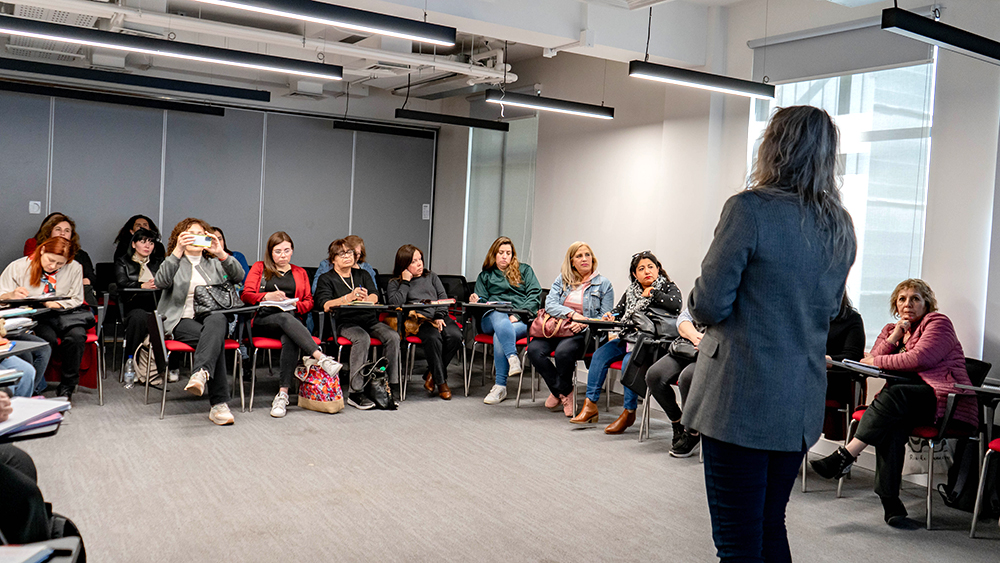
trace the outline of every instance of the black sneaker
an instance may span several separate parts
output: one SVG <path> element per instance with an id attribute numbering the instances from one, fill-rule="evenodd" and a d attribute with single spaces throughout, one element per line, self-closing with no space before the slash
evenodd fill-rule
<path id="1" fill-rule="evenodd" d="M 692 434 L 685 430 L 669 451 L 669 455 L 676 458 L 684 458 L 689 457 L 695 453 L 700 443 L 700 434 Z"/>
<path id="2" fill-rule="evenodd" d="M 362 393 L 350 393 L 348 396 L 348 405 L 360 410 L 367 410 L 372 409 L 375 405 L 371 400 Z"/>
<path id="3" fill-rule="evenodd" d="M 684 433 L 684 426 L 679 422 L 672 422 L 672 447 L 676 446 L 680 440 Z"/>
<path id="4" fill-rule="evenodd" d="M 898 497 L 890 498 L 881 498 L 880 496 L 884 511 L 884 519 L 887 524 L 894 527 L 903 524 L 907 517 L 908 513 L 900 499 Z"/>
<path id="5" fill-rule="evenodd" d="M 810 464 L 815 472 L 825 479 L 837 479 L 846 475 L 856 460 L 842 445 L 832 454 L 822 459 L 811 461 Z"/>

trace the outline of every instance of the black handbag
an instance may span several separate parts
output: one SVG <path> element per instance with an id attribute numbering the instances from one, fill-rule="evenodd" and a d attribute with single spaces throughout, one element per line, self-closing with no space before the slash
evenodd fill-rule
<path id="1" fill-rule="evenodd" d="M 645 396 L 647 389 L 645 377 L 649 367 L 662 357 L 667 349 L 667 343 L 657 341 L 645 334 L 639 334 L 628 362 L 621 376 L 622 385 L 630 389 L 640 396 Z"/>
<path id="2" fill-rule="evenodd" d="M 195 316 L 201 316 L 217 311 L 226 310 L 240 307 L 243 305 L 239 292 L 232 283 L 227 281 L 220 284 L 198 286 L 195 289 L 193 297 Z"/>
<path id="3" fill-rule="evenodd" d="M 632 324 L 639 333 L 645 334 L 649 337 L 668 340 L 675 339 L 679 336 L 677 329 L 677 317 L 655 307 L 649 307 L 645 311 L 634 313 L 630 319 Z M 626 340 L 630 342 L 636 342 L 638 335 L 634 333 L 626 336 Z"/>
<path id="4" fill-rule="evenodd" d="M 96 320 L 92 311 L 86 306 L 81 306 L 72 309 L 64 310 L 59 309 L 53 310 L 55 314 L 49 316 L 43 321 L 57 331 L 57 333 L 63 334 L 69 330 L 80 326 L 86 330 L 96 326 Z"/>
<path id="5" fill-rule="evenodd" d="M 397 405 L 393 396 L 386 372 L 385 359 L 381 358 L 372 364 L 365 373 L 365 368 L 362 368 L 365 383 L 364 390 L 364 394 L 375 404 L 375 408 L 382 410 L 397 410 Z"/>
<path id="6" fill-rule="evenodd" d="M 696 361 L 698 353 L 698 350 L 690 339 L 679 337 L 671 342 L 668 352 L 672 357 L 690 362 Z"/>

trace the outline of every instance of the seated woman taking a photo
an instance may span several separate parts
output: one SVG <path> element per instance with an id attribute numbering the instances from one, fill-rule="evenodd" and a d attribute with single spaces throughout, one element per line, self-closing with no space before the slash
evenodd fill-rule
<path id="1" fill-rule="evenodd" d="M 288 393 L 299 358 L 303 352 L 330 375 L 337 375 L 342 365 L 322 352 L 300 319 L 312 310 L 314 304 L 307 274 L 303 268 L 291 264 L 295 244 L 287 233 L 279 231 L 269 237 L 264 261 L 258 261 L 251 268 L 246 278 L 242 298 L 249 305 L 262 305 L 253 321 L 253 335 L 280 339 L 282 344 L 279 363 L 280 369 L 279 391 L 272 402 L 270 415 L 278 419 L 285 416 L 289 402 Z M 267 302 L 282 302 L 290 299 L 298 299 L 290 308 L 280 308 L 276 306 L 263 306 Z"/>
<path id="2" fill-rule="evenodd" d="M 314 298 L 316 309 L 325 313 L 336 313 L 337 333 L 351 342 L 350 359 L 350 380 L 347 404 L 361 410 L 373 409 L 374 403 L 364 395 L 365 380 L 362 373 L 373 337 L 381 341 L 388 366 L 389 383 L 399 382 L 398 375 L 400 337 L 398 333 L 379 321 L 377 312 L 362 308 L 337 310 L 356 301 L 378 304 L 378 294 L 371 276 L 364 270 L 354 268 L 356 253 L 345 239 L 337 239 L 329 247 L 329 259 L 334 268 L 319 277 Z"/>
<path id="3" fill-rule="evenodd" d="M 662 268 L 657 258 L 649 250 L 633 255 L 630 265 L 629 275 L 631 284 L 614 309 L 602 317 L 606 320 L 617 319 L 627 324 L 619 333 L 617 338 L 613 338 L 598 349 L 593 355 L 588 373 L 587 397 L 581 410 L 570 422 L 579 424 L 597 422 L 599 417 L 597 405 L 610 365 L 618 360 L 622 361 L 622 373 L 626 371 L 633 347 L 641 333 L 636 322 L 640 317 L 649 314 L 676 316 L 681 310 L 681 293 Z M 621 434 L 636 421 L 635 413 L 639 396 L 628 387 L 624 387 L 624 408 L 622 414 L 604 430 L 606 434 Z"/>
<path id="4" fill-rule="evenodd" d="M 544 405 L 552 411 L 562 410 L 566 417 L 574 416 L 573 387 L 577 362 L 584 357 L 587 340 L 586 325 L 571 321 L 575 319 L 599 318 L 610 312 L 614 304 L 614 292 L 611 282 L 597 271 L 597 259 L 589 245 L 583 242 L 574 242 L 567 251 L 559 274 L 553 282 L 544 304 L 545 312 L 553 318 L 566 319 L 566 327 L 573 335 L 557 337 L 534 336 L 527 347 L 527 357 L 550 389 L 550 395 Z M 550 355 L 554 356 L 555 364 L 550 359 Z"/>
<path id="5" fill-rule="evenodd" d="M 244 270 L 234 257 L 226 253 L 218 238 L 212 233 L 209 224 L 199 219 L 187 218 L 175 225 L 168 242 L 168 255 L 154 277 L 155 286 L 162 291 L 157 313 L 164 316 L 164 329 L 172 338 L 195 348 L 192 364 L 193 373 L 184 389 L 197 396 L 203 395 L 207 387 L 211 407 L 209 419 L 217 425 L 233 424 L 234 418 L 227 404 L 230 394 L 223 347 L 229 322 L 224 314 L 195 315 L 194 295 L 197 287 L 221 284 L 227 281 L 236 284 L 244 280 Z"/>
<path id="6" fill-rule="evenodd" d="M 21 258 L 9 264 L 0 276 L 0 299 L 11 299 L 50 296 L 61 296 L 61 300 L 47 301 L 40 305 L 51 309 L 62 310 L 74 309 L 83 304 L 82 266 L 73 259 L 73 243 L 67 238 L 55 236 L 44 241 L 36 247 L 30 257 Z M 37 336 L 45 340 L 61 361 L 62 372 L 57 394 L 71 399 L 79 379 L 80 366 L 86 343 L 87 324 L 71 323 L 61 315 L 51 313 L 38 317 L 34 331 Z"/>
<path id="7" fill-rule="evenodd" d="M 148 334 L 148 316 L 156 307 L 156 301 L 153 292 L 157 289 L 154 278 L 164 258 L 154 256 L 158 233 L 141 227 L 130 236 L 130 250 L 117 258 L 115 262 L 116 285 L 119 289 L 118 300 L 123 304 L 125 331 L 125 339 L 123 345 L 128 362 L 132 360 L 135 351 Z M 126 289 L 141 289 L 149 292 L 120 291 Z"/>
<path id="8" fill-rule="evenodd" d="M 970 385 L 962 348 L 950 319 L 937 311 L 937 301 L 931 288 L 921 279 L 908 279 L 897 285 L 890 298 L 890 312 L 900 320 L 884 327 L 870 352 L 860 362 L 889 371 L 914 373 L 914 377 L 906 381 L 889 380 L 864 412 L 854 437 L 847 446 L 822 459 L 811 462 L 813 469 L 824 478 L 838 478 L 845 475 L 862 451 L 870 444 L 876 447 L 875 493 L 881 498 L 885 522 L 893 526 L 901 524 L 908 514 L 899 496 L 906 444 L 913 427 L 935 424 L 945 415 L 948 394 L 955 393 L 959 395 L 950 428 L 965 428 L 971 434 L 979 424 L 978 402 L 975 394 L 957 389 L 956 384 Z"/>
<path id="9" fill-rule="evenodd" d="M 456 322 L 449 316 L 447 305 L 410 310 L 407 322 L 407 335 L 419 337 L 428 365 L 428 370 L 424 377 L 424 387 L 432 397 L 436 393 L 444 400 L 450 400 L 452 395 L 447 383 L 447 367 L 463 344 L 462 333 Z M 422 251 L 412 245 L 403 245 L 396 254 L 393 278 L 388 282 L 387 293 L 388 304 L 393 306 L 439 300 L 448 298 L 442 283 L 436 274 L 424 268 Z M 416 331 L 410 335 L 410 328 L 414 322 L 418 325 Z"/>

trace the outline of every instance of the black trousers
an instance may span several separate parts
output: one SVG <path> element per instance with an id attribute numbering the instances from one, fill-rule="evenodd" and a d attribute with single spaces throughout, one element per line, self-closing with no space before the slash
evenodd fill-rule
<path id="1" fill-rule="evenodd" d="M 60 333 L 42 318 L 34 330 L 35 334 L 49 343 L 50 349 L 56 353 L 61 362 L 62 369 L 60 385 L 73 390 L 79 381 L 80 367 L 86 344 L 86 329 L 80 326 L 74 327 Z M 61 339 L 61 344 L 57 343 Z"/>
<path id="2" fill-rule="evenodd" d="M 546 383 L 551 393 L 557 397 L 570 395 L 573 390 L 574 373 L 576 369 L 578 361 L 583 358 L 587 342 L 586 333 L 582 332 L 574 336 L 562 338 L 533 338 L 527 348 L 527 355 L 532 365 Z M 555 366 L 548 357 L 554 352 Z"/>
<path id="3" fill-rule="evenodd" d="M 229 387 L 224 352 L 224 342 L 228 327 L 227 316 L 220 314 L 210 314 L 200 322 L 193 319 L 181 319 L 173 331 L 173 338 L 195 348 L 192 366 L 193 372 L 203 368 L 209 372 L 209 378 L 207 386 L 211 406 L 227 402 L 230 397 Z"/>
<path id="4" fill-rule="evenodd" d="M 318 348 L 308 330 L 295 316 L 288 312 L 281 312 L 256 317 L 253 322 L 254 335 L 280 339 L 282 344 L 279 363 L 280 377 L 280 387 L 290 387 L 295 368 L 302 352 L 311 356 Z"/>
<path id="5" fill-rule="evenodd" d="M 683 369 L 694 362 L 673 357 L 668 354 L 662 357 L 647 369 L 646 382 L 651 394 L 661 406 L 671 421 L 679 421 L 682 413 L 671 385 L 678 381 Z"/>
<path id="6" fill-rule="evenodd" d="M 35 466 L 30 456 L 25 452 L 9 444 L 0 445 L 0 498 L 4 507 L 0 511 L 0 530 L 9 543 L 18 544 L 37 542 L 49 539 L 49 522 L 48 513 L 41 493 L 37 485 L 37 476 Z"/>
<path id="7" fill-rule="evenodd" d="M 696 367 L 696 361 L 689 364 L 682 370 L 678 379 L 678 386 L 681 396 L 682 404 L 684 404 L 688 395 Z"/>
<path id="8" fill-rule="evenodd" d="M 417 333 L 422 342 L 422 346 L 428 366 L 434 381 L 438 385 L 447 383 L 447 367 L 463 345 L 463 338 L 461 330 L 454 320 L 446 315 L 444 328 L 439 331 L 433 323 L 427 322 L 421 323 Z"/>
<path id="9" fill-rule="evenodd" d="M 148 318 L 150 313 L 140 308 L 135 308 L 127 312 L 124 320 L 125 328 L 125 336 L 124 347 L 126 356 L 132 356 L 139 345 L 141 344 L 148 334 Z"/>
<path id="10" fill-rule="evenodd" d="M 874 491 L 882 498 L 898 498 L 902 476 L 902 470 L 905 458 L 905 447 L 910 433 L 915 426 L 933 424 L 936 416 L 936 396 L 932 387 L 922 382 L 888 384 L 875 398 L 864 412 L 855 435 L 856 439 L 876 447 L 876 470 Z"/>

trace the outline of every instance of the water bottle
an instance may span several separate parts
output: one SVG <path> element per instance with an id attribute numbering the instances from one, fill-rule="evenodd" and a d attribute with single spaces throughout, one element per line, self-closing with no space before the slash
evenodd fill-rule
<path id="1" fill-rule="evenodd" d="M 126 362 L 124 368 L 124 372 L 123 376 L 124 382 L 124 387 L 127 389 L 133 388 L 135 380 L 135 375 L 133 358 L 129 357 Z"/>

